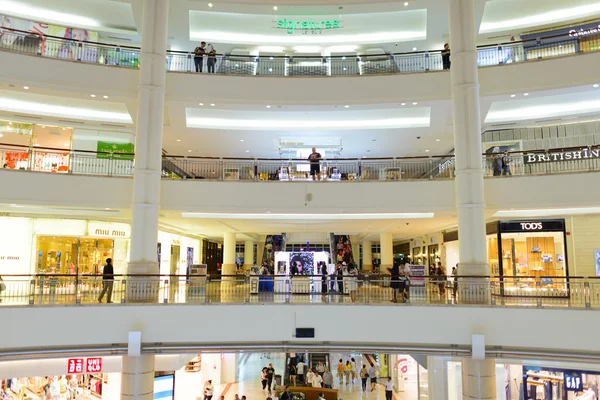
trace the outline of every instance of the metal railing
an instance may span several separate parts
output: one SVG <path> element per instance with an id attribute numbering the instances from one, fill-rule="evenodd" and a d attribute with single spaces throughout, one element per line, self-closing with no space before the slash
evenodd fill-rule
<path id="1" fill-rule="evenodd" d="M 186 303 L 198 304 L 215 303 L 278 303 L 403 304 L 407 305 L 432 304 L 445 305 L 478 304 L 490 306 L 521 306 L 540 307 L 547 306 L 571 308 L 600 308 L 600 278 L 523 276 L 516 277 L 480 276 L 460 276 L 456 279 L 436 276 L 413 277 L 402 281 L 392 281 L 389 275 L 364 275 L 339 277 L 335 275 L 317 275 L 303 276 L 238 274 L 229 276 L 129 275 L 115 275 L 114 280 L 105 280 L 99 275 L 59 275 L 3 276 L 0 297 L 1 305 L 47 305 L 113 303 L 132 303 L 141 302 L 167 304 Z"/>
<path id="2" fill-rule="evenodd" d="M 310 164 L 306 159 L 268 159 L 196 157 L 162 155 L 162 175 L 164 179 L 227 181 L 311 181 Z M 134 174 L 134 154 L 114 153 L 63 149 L 0 143 L 0 162 L 5 169 L 55 173 L 128 177 Z M 424 157 L 370 158 L 355 159 L 351 158 L 323 159 L 320 164 L 321 180 L 330 182 L 345 181 L 392 181 L 415 180 L 439 180 L 454 179 L 455 159 L 453 155 L 433 155 Z M 600 145 L 592 146 L 482 154 L 483 171 L 486 177 L 507 176 L 523 176 L 591 172 L 600 171 Z"/>
<path id="3" fill-rule="evenodd" d="M 426 72 L 443 70 L 442 50 L 432 50 L 406 53 L 327 56 L 268 56 L 217 54 L 213 56 L 196 57 L 192 52 L 168 51 L 165 57 L 165 65 L 168 72 L 199 73 L 212 73 L 229 75 L 294 76 L 348 76 Z M 3 28 L 0 32 L 0 49 L 51 58 L 103 65 L 139 68 L 140 48 L 136 47 L 69 39 L 25 31 Z M 482 67 L 504 65 L 598 51 L 600 47 L 600 40 L 586 38 L 585 46 L 576 38 L 567 34 L 482 46 L 478 47 L 478 65 Z"/>

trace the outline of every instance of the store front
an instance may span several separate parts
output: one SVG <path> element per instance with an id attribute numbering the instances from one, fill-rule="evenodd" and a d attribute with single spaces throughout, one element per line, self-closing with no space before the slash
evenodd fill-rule
<path id="1" fill-rule="evenodd" d="M 565 244 L 566 240 L 565 220 L 554 220 L 499 221 L 494 224 L 497 229 L 488 229 L 487 241 L 488 245 L 488 260 L 492 275 L 499 277 L 499 284 L 493 287 L 493 294 L 505 296 L 541 296 L 568 297 L 568 264 Z"/>
<path id="2" fill-rule="evenodd" d="M 562 399 L 569 400 L 597 400 L 599 395 L 598 386 L 600 382 L 600 372 L 577 371 L 543 367 L 523 366 L 523 385 L 522 389 L 525 396 L 520 398 L 546 400 Z"/>
<path id="3" fill-rule="evenodd" d="M 521 40 L 528 41 L 523 44 L 527 59 L 539 59 L 579 53 L 597 51 L 600 47 L 600 24 L 596 22 L 554 30 L 539 32 L 532 34 L 521 35 Z"/>

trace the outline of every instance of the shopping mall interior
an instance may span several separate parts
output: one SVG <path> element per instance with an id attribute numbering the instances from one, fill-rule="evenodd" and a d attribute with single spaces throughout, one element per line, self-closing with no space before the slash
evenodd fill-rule
<path id="1" fill-rule="evenodd" d="M 600 186 L 596 184 L 600 176 L 600 0 L 20 0 L 0 0 L 0 287 L 0 316 L 7 327 L 0 332 L 0 395 L 3 399 L 350 400 L 531 400 L 599 400 L 600 348 L 597 338 L 600 304 Z"/>

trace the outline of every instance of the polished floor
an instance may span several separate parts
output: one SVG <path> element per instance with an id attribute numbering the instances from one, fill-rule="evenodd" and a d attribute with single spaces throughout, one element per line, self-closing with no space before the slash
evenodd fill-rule
<path id="1" fill-rule="evenodd" d="M 240 398 L 244 394 L 248 400 L 265 400 L 268 396 L 268 391 L 262 389 L 260 378 L 262 368 L 272 363 L 277 374 L 283 374 L 285 359 L 285 354 L 279 353 L 267 354 L 256 353 L 254 354 L 242 354 L 238 371 L 238 381 L 234 382 L 224 383 L 215 388 L 215 395 L 217 399 L 221 395 L 225 396 L 225 400 L 233 400 L 235 395 L 238 394 Z M 362 392 L 360 381 L 358 378 L 354 383 L 340 385 L 338 379 L 334 377 L 334 389 L 338 389 L 338 398 L 345 400 L 385 400 L 385 393 L 382 385 L 379 383 L 374 391 Z M 401 392 L 394 392 L 394 400 L 417 400 L 417 397 L 406 395 Z M 345 360 L 349 355 L 345 354 L 343 355 L 331 354 L 332 364 L 336 365 L 338 356 Z M 362 363 L 366 362 L 361 355 L 353 354 L 358 365 Z"/>

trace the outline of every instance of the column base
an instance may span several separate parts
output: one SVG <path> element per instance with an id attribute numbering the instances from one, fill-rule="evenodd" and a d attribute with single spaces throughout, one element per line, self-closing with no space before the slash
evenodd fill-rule
<path id="1" fill-rule="evenodd" d="M 461 363 L 462 377 L 462 396 L 463 400 L 496 400 L 496 368 L 494 359 L 477 360 L 469 359 L 463 359 Z"/>
<path id="2" fill-rule="evenodd" d="M 465 304 L 489 304 L 491 297 L 491 283 L 489 277 L 489 264 L 460 263 L 458 269 L 458 283 L 457 298 L 458 302 Z M 463 279 L 461 276 L 469 276 Z"/>
<path id="3" fill-rule="evenodd" d="M 121 399 L 142 400 L 152 400 L 154 396 L 154 379 L 155 355 L 143 355 L 136 357 L 123 356 L 122 364 L 121 385 Z"/>
<path id="4" fill-rule="evenodd" d="M 128 275 L 126 285 L 126 302 L 133 303 L 149 303 L 158 302 L 160 283 L 160 279 L 158 276 L 159 267 L 158 262 L 143 262 L 132 262 L 128 263 Z M 154 276 L 146 276 L 148 275 L 156 275 Z M 166 290 L 167 288 L 162 289 Z"/>

